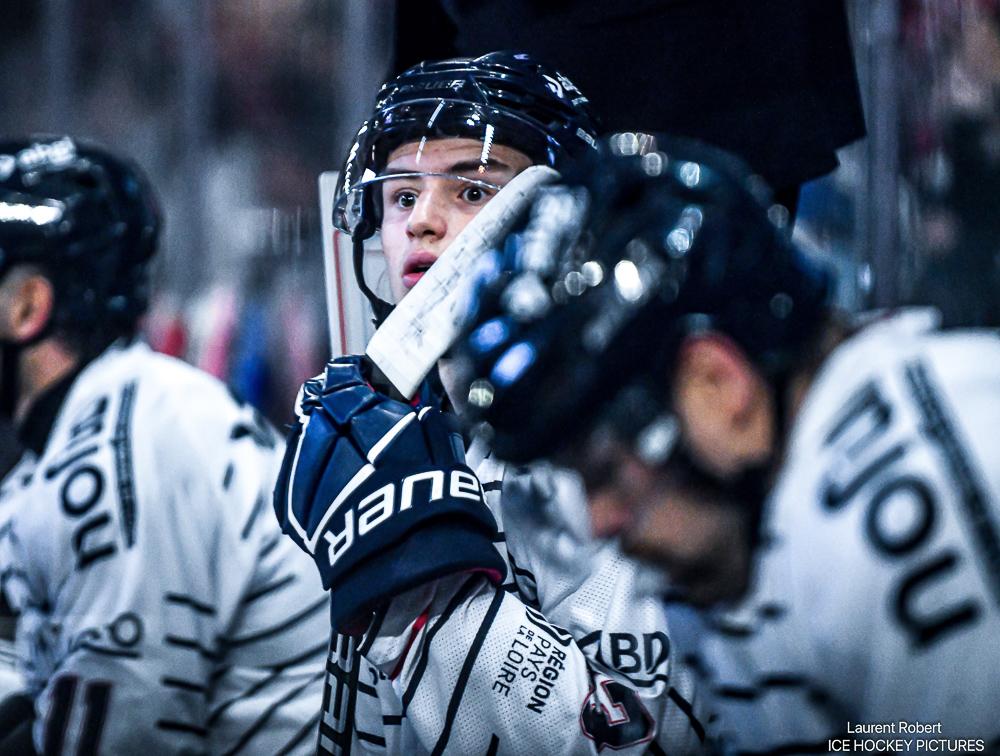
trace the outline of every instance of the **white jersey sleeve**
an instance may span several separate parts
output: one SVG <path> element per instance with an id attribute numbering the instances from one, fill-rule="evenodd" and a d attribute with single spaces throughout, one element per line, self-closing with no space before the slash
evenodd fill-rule
<path id="1" fill-rule="evenodd" d="M 279 444 L 273 430 L 249 408 L 238 404 L 216 380 L 137 345 L 111 350 L 84 369 L 67 395 L 46 447 L 31 475 L 21 477 L 2 547 L 4 568 L 16 574 L 4 586 L 21 611 L 18 632 L 31 694 L 36 698 L 35 747 L 41 753 L 307 752 L 315 746 L 316 719 L 321 693 L 328 603 L 310 562 L 280 535 L 270 510 L 270 493 L 279 460 Z"/>
<path id="2" fill-rule="evenodd" d="M 489 505 L 498 515 L 503 494 L 505 531 L 496 545 L 509 559 L 508 584 L 496 587 L 478 574 L 459 575 L 419 588 L 394 600 L 357 646 L 340 636 L 332 649 L 320 749 L 331 753 L 458 754 L 588 754 L 610 749 L 623 754 L 697 753 L 702 751 L 704 734 L 690 677 L 673 659 L 664 614 L 657 598 L 643 589 L 639 569 L 610 544 L 600 546 L 576 535 L 566 522 L 540 521 L 533 509 L 544 505 L 538 498 L 576 497 L 578 492 L 548 484 L 535 491 L 539 476 L 506 475 L 502 467 L 488 459 L 476 465 Z M 587 518 L 584 502 L 577 497 L 570 507 L 578 518 Z"/>
<path id="3" fill-rule="evenodd" d="M 869 327 L 839 348 L 821 371 L 795 424 L 785 469 L 766 510 L 762 551 L 752 592 L 735 610 L 712 618 L 698 658 L 724 740 L 735 750 L 759 752 L 828 751 L 832 739 L 893 741 L 893 745 L 870 749 L 911 751 L 1000 751 L 1000 687 L 1000 489 L 1000 340 L 994 332 L 935 331 L 926 313 L 910 312 Z M 920 744 L 919 740 L 950 740 L 948 746 Z"/>

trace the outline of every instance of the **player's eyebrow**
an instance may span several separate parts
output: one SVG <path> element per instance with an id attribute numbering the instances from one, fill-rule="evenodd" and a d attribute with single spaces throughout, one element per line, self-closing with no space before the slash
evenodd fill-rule
<path id="1" fill-rule="evenodd" d="M 483 173 L 488 171 L 499 172 L 513 172 L 513 168 L 504 161 L 491 157 L 484 162 L 476 159 L 462 160 L 440 169 L 438 173 L 452 174 Z M 390 163 L 381 174 L 390 176 L 394 173 L 405 172 L 420 172 L 420 168 L 393 168 Z"/>
<path id="2" fill-rule="evenodd" d="M 486 170 L 496 170 L 500 171 L 507 170 L 512 170 L 511 166 L 496 158 L 490 157 L 486 161 L 474 160 L 466 160 L 458 162 L 452 165 L 446 172 L 453 173 L 483 172 Z"/>

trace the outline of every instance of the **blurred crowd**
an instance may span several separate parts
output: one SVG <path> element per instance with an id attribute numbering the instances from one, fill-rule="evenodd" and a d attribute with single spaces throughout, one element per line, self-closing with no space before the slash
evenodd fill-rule
<path id="1" fill-rule="evenodd" d="M 1000 241 L 1000 220 L 996 200 L 1000 186 L 1000 3 L 990 0 L 971 2 L 907 2 L 902 4 L 901 66 L 911 74 L 902 78 L 903 126 L 901 145 L 904 174 L 911 201 L 906 208 L 913 222 L 906 242 L 918 251 L 920 263 L 913 298 L 935 303 L 951 323 L 997 323 L 1000 318 Z"/>
<path id="2" fill-rule="evenodd" d="M 311 0 L 287 3 L 223 2 L 190 6 L 164 2 L 123 2 L 119 0 L 35 1 L 14 3 L 0 29 L 0 79 L 5 105 L 0 111 L 0 133 L 71 133 L 107 144 L 135 158 L 155 183 L 167 218 L 162 254 L 153 275 L 157 298 L 148 326 L 153 343 L 246 387 L 255 404 L 282 417 L 306 373 L 283 374 L 289 360 L 275 348 L 263 367 L 238 356 L 223 337 L 213 357 L 204 356 L 208 334 L 223 329 L 225 314 L 206 314 L 200 305 L 225 288 L 231 308 L 258 314 L 247 319 L 275 330 L 295 311 L 305 322 L 323 324 L 322 290 L 310 285 L 322 271 L 320 227 L 316 191 L 317 175 L 335 164 L 342 147 L 334 139 L 335 68 L 342 35 L 340 4 Z M 325 354 L 325 333 L 304 332 L 309 359 L 314 363 Z M 260 371 L 274 367 L 275 376 L 261 378 Z M 264 339 L 265 344 L 281 346 L 279 338 Z"/>

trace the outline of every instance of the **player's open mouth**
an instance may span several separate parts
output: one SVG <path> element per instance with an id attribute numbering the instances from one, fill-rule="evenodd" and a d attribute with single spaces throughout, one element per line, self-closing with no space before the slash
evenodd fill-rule
<path id="1" fill-rule="evenodd" d="M 437 256 L 425 251 L 419 251 L 409 255 L 405 260 L 402 277 L 403 284 L 408 288 L 412 288 L 433 264 L 436 260 Z"/>

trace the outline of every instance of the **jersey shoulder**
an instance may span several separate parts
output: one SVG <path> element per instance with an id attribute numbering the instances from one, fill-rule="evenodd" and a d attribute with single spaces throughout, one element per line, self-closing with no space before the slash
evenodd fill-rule
<path id="1" fill-rule="evenodd" d="M 220 381 L 175 359 L 156 354 L 143 344 L 112 348 L 84 369 L 71 387 L 44 449 L 25 486 L 15 492 L 14 519 L 18 536 L 47 566 L 65 561 L 56 556 L 68 548 L 76 555 L 76 570 L 142 542 L 144 532 L 150 537 L 181 522 L 191 529 L 214 527 L 217 520 L 264 509 L 258 502 L 271 485 L 280 457 L 276 432 L 250 407 L 238 404 Z"/>
<path id="2" fill-rule="evenodd" d="M 204 467 L 226 457 L 230 445 L 245 440 L 265 458 L 277 457 L 279 437 L 275 429 L 255 408 L 239 399 L 222 381 L 178 359 L 153 352 L 145 344 L 137 344 L 125 350 L 101 369 L 92 383 L 106 393 L 109 386 L 121 398 L 118 404 L 120 425 L 131 424 L 134 430 L 132 442 L 137 448 L 150 447 L 157 458 Z M 268 460 L 258 460 L 254 464 L 268 464 Z"/>

